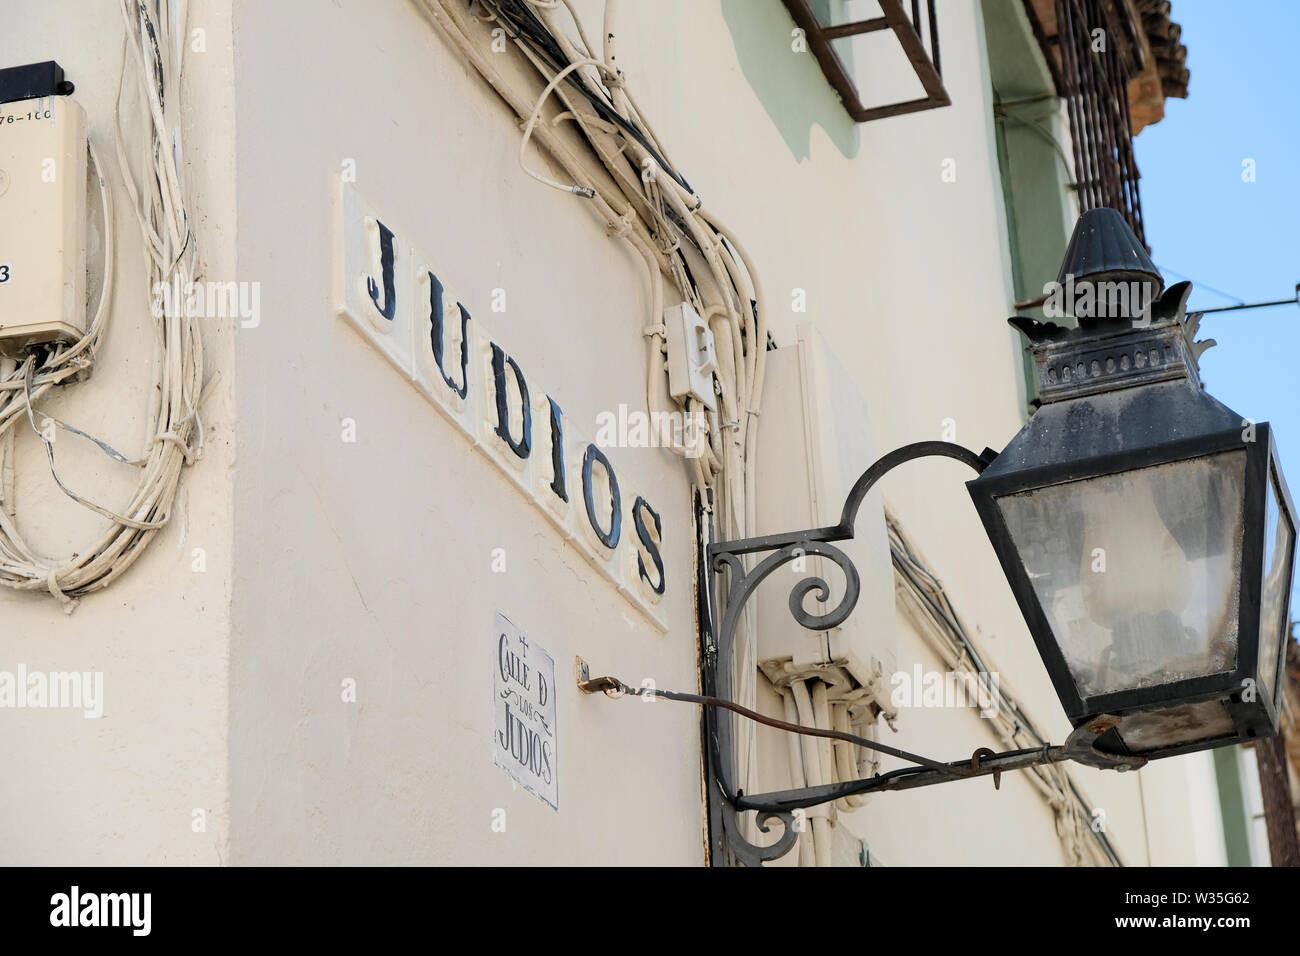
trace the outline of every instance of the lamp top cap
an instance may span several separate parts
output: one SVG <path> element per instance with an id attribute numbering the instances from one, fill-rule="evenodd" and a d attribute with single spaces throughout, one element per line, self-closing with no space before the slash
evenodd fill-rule
<path id="1" fill-rule="evenodd" d="M 1156 296 L 1163 288 L 1163 279 L 1144 247 L 1120 212 L 1109 207 L 1099 207 L 1084 212 L 1077 221 L 1067 248 L 1057 280 L 1064 286 L 1068 276 L 1073 276 L 1075 283 L 1103 277 L 1117 279 L 1146 277 L 1154 281 Z"/>

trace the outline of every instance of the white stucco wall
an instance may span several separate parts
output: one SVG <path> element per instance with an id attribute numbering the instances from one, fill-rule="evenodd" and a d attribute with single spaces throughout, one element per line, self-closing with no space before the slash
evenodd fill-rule
<path id="1" fill-rule="evenodd" d="M 644 406 L 647 291 L 641 265 L 575 198 L 541 186 L 519 169 L 516 118 L 408 0 L 192 0 L 191 25 L 206 30 L 206 52 L 188 57 L 186 163 L 209 278 L 260 283 L 261 324 L 251 329 L 212 319 L 204 339 L 221 381 L 205 408 L 209 453 L 186 477 L 174 522 L 124 580 L 66 617 L 51 599 L 1 592 L 0 668 L 104 670 L 105 718 L 54 711 L 0 711 L 0 739 L 18 767 L 0 788 L 4 862 L 373 863 L 701 863 L 704 858 L 698 712 L 690 706 L 580 696 L 571 679 L 575 654 L 599 672 L 690 691 L 698 685 L 690 491 L 681 462 L 664 449 L 610 449 L 623 490 L 641 490 L 664 518 L 665 634 L 591 568 L 517 489 L 336 313 L 336 179 L 344 168 L 390 227 L 432 259 L 440 277 L 582 433 L 593 437 L 598 413 Z M 1012 300 L 980 17 L 973 3 L 939 3 L 948 108 L 854 127 L 809 56 L 789 50 L 791 21 L 777 0 L 647 0 L 622 5 L 619 54 L 640 105 L 705 203 L 742 237 L 762 272 L 775 342 L 791 345 L 797 323 L 812 321 L 863 392 L 878 448 L 948 437 L 974 449 L 1002 447 L 1020 425 L 1019 345 L 1005 323 Z M 883 483 L 884 497 L 1039 728 L 1059 742 L 1069 728 L 964 488 L 964 467 L 941 460 L 913 463 Z M 1023 778 L 1008 774 L 997 792 L 988 779 L 875 798 L 852 821 L 878 861 L 906 864 L 1061 864 L 1052 812 Z M 1203 758 L 1166 760 L 1137 776 L 1071 769 L 1128 864 L 1216 862 L 1217 795 Z M 559 811 L 516 786 L 492 761 L 494 617 L 500 611 L 556 659 Z M 124 448 L 137 448 L 148 387 L 149 324 L 135 228 L 124 200 L 117 211 L 121 263 L 114 322 L 93 378 L 48 403 L 51 412 Z M 0 34 L 5 64 L 59 58 L 106 148 L 118 59 L 115 4 L 25 3 L 22 27 Z M 99 525 L 54 488 L 32 435 L 20 436 L 19 500 L 34 543 L 65 554 Z M 909 709 L 885 741 L 951 760 L 997 742 L 972 711 Z M 70 438 L 57 445 L 64 479 L 111 502 L 135 477 Z M 906 614 L 897 615 L 897 667 L 943 669 Z M 779 767 L 786 743 L 763 731 L 761 767 Z M 588 30 L 599 30 L 599 0 L 578 0 Z M 192 809 L 208 810 L 207 832 L 192 832 Z M 206 550 L 206 572 L 191 572 L 193 547 Z M 506 311 L 490 311 L 494 289 L 506 291 Z"/>
<path id="2" fill-rule="evenodd" d="M 0 787 L 0 862 L 8 864 L 216 864 L 228 860 L 227 724 L 234 393 L 230 323 L 205 319 L 203 334 L 210 368 L 222 373 L 203 410 L 208 439 L 204 456 L 183 478 L 173 518 L 137 563 L 109 589 L 87 596 L 70 616 L 46 593 L 0 591 L 0 668 L 4 670 L 103 672 L 103 717 L 89 720 L 76 710 L 0 709 L 0 747 L 8 768 Z M 108 442 L 132 458 L 142 453 L 149 392 L 153 390 L 153 323 L 137 224 L 121 182 L 112 141 L 112 106 L 120 66 L 122 22 L 117 4 L 53 0 L 18 4 L 0 32 L 0 60 L 5 66 L 55 59 L 66 69 L 115 192 L 118 270 L 110 323 L 90 381 L 59 389 L 42 410 Z M 231 37 L 228 3 L 192 1 L 192 23 L 205 31 L 206 53 L 190 55 L 183 94 L 191 106 L 181 130 L 193 220 L 200 229 L 199 252 L 211 279 L 234 279 L 234 135 Z M 17 430 L 19 526 L 41 553 L 62 560 L 101 535 L 106 521 L 62 495 L 50 476 L 43 447 L 23 420 Z M 112 509 L 127 501 L 139 474 L 135 469 L 113 462 L 88 442 L 61 431 L 56 440 L 59 475 L 76 491 Z M 124 96 L 123 127 L 128 156 L 137 172 L 143 168 L 139 100 L 133 90 Z M 96 192 L 89 256 L 93 296 L 98 297 L 102 254 Z M 204 830 L 195 830 L 195 810 L 203 810 Z"/>
<path id="3" fill-rule="evenodd" d="M 564 384 L 559 400 L 580 424 L 623 401 L 640 408 L 644 294 L 636 264 L 571 197 L 539 187 L 518 168 L 514 118 L 408 3 L 344 4 L 310 15 L 297 3 L 238 7 L 240 118 L 240 177 L 241 267 L 262 277 L 267 322 L 239 340 L 242 434 L 250 451 L 238 473 L 232 758 L 237 859 L 585 860 L 591 839 L 628 861 L 699 861 L 698 800 L 695 717 L 689 708 L 642 709 L 561 695 L 561 809 L 558 815 L 511 785 L 489 761 L 490 617 L 502 610 L 566 666 L 575 653 L 625 676 L 653 675 L 661 686 L 694 686 L 686 485 L 666 453 L 620 451 L 615 465 L 658 492 L 669 525 L 671 632 L 658 639 L 564 547 L 533 510 L 331 312 L 329 180 L 347 158 L 356 159 L 358 190 L 434 261 L 476 315 L 486 315 L 488 289 L 506 288 L 510 311 L 487 319 L 535 381 Z M 950 417 L 962 442 L 1000 446 L 1019 427 L 1018 352 L 1004 321 L 1011 300 L 979 19 L 965 4 L 944 8 L 945 72 L 954 107 L 863 126 L 849 157 L 813 127 L 807 159 L 792 153 L 740 69 L 724 11 L 712 5 L 626 5 L 621 55 L 639 100 L 693 185 L 749 244 L 764 276 L 777 343 L 793 341 L 792 290 L 806 289 L 811 317 L 861 384 L 880 448 L 938 436 Z M 884 493 L 1044 729 L 1061 738 L 1068 729 L 963 488 L 960 465 L 919 463 Z M 873 800 L 866 829 L 891 862 L 1061 862 L 1051 813 L 1026 784 L 1010 781 L 995 796 L 990 786 L 965 785 L 969 815 L 925 824 L 958 797 L 953 790 Z M 996 741 L 966 712 L 906 712 L 898 741 L 949 758 Z M 1116 839 L 1135 852 L 1142 832 L 1134 787 L 1107 779 L 1102 786 Z M 310 90 L 288 114 L 267 91 L 285 71 Z M 900 627 L 898 667 L 937 663 L 906 625 Z M 664 836 L 632 847 L 614 837 L 642 813 Z M 491 840 L 490 810 L 503 805 L 527 832 Z M 773 50 L 789 54 L 783 11 L 771 18 Z M 805 96 L 829 97 L 824 79 L 798 74 Z M 358 680 L 358 705 L 339 703 L 339 681 Z M 505 547 L 511 570 L 490 572 L 491 548 Z M 339 440 L 342 419 L 357 421 L 356 445 Z M 600 4 L 583 3 L 577 9 L 595 23 Z M 956 182 L 943 180 L 945 160 L 955 160 Z"/>
<path id="4" fill-rule="evenodd" d="M 357 189 L 395 231 L 429 256 L 443 281 L 518 362 L 533 388 L 547 388 L 577 429 L 594 438 L 598 411 L 643 406 L 646 294 L 640 266 L 572 198 L 537 186 L 515 163 L 519 133 L 505 110 L 408 2 L 237 4 L 239 55 L 241 269 L 262 281 L 264 323 L 237 339 L 241 381 L 241 466 L 237 474 L 231 755 L 234 859 L 244 862 L 700 862 L 702 856 L 698 718 L 691 708 L 582 697 L 573 685 L 573 660 L 579 654 L 596 668 L 677 688 L 696 685 L 691 512 L 681 461 L 664 449 L 611 449 L 608 453 L 625 491 L 636 485 L 663 515 L 668 634 L 661 634 L 568 546 L 529 502 L 334 312 L 334 180 L 347 158 L 356 162 Z M 559 811 L 515 786 L 493 763 L 494 614 L 502 612 L 555 658 L 559 711 Z M 272 91 L 288 76 L 304 93 L 290 111 Z M 341 702 L 340 683 L 357 681 L 357 703 Z M 505 289 L 507 311 L 490 312 L 491 291 Z M 356 443 L 341 441 L 343 418 L 356 421 Z M 506 810 L 506 833 L 491 830 L 496 808 Z M 504 549 L 506 573 L 493 573 L 493 550 Z"/>

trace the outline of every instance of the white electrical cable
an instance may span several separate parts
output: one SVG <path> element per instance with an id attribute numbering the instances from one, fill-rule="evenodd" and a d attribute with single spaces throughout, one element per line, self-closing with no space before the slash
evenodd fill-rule
<path id="1" fill-rule="evenodd" d="M 830 783 L 830 769 L 828 755 L 822 751 L 822 739 L 800 734 L 802 759 L 805 779 L 810 788 Z M 830 807 L 824 804 L 808 809 L 807 815 L 811 822 L 814 864 L 818 867 L 831 866 L 832 859 Z M 804 726 L 816 726 L 815 703 L 806 682 L 802 680 L 793 680 L 790 686 L 799 719 L 798 723 Z M 813 684 L 823 686 L 820 681 L 813 680 Z"/>
<path id="2" fill-rule="evenodd" d="M 787 759 L 791 774 L 791 789 L 803 789 L 808 785 L 803 765 L 802 754 L 802 735 L 786 733 Z M 815 865 L 814 837 L 806 827 L 800 831 L 797 841 L 800 866 L 810 867 Z M 782 698 L 785 722 L 792 724 L 800 724 L 800 719 L 791 688 L 787 686 L 780 689 Z"/>
<path id="3" fill-rule="evenodd" d="M 899 593 L 907 598 L 906 605 L 918 620 L 929 625 L 919 628 L 950 670 L 979 679 L 990 672 L 989 664 L 967 635 L 939 580 L 927 569 L 891 513 L 885 513 Z M 1054 812 L 1057 832 L 1072 865 L 1111 865 L 1116 862 L 1105 838 L 1091 829 L 1089 807 L 1081 798 L 1068 771 L 1061 763 L 1030 767 L 1020 777 L 1033 785 Z M 1031 724 L 1004 678 L 996 685 L 996 712 L 987 718 L 987 725 L 997 736 L 1004 748 L 1010 750 L 1041 746 L 1046 742 Z"/>
<path id="4" fill-rule="evenodd" d="M 650 412 L 673 411 L 667 391 L 663 311 L 666 299 L 665 279 L 675 288 L 672 302 L 687 301 L 713 330 L 718 359 L 716 411 L 708 412 L 688 397 L 677 411 L 704 415 L 705 426 L 697 449 L 679 449 L 711 515 L 715 539 L 736 539 L 753 532 L 756 512 L 755 423 L 759 410 L 767 339 L 765 305 L 754 262 L 731 232 L 703 208 L 701 198 L 686 187 L 629 89 L 615 50 L 615 0 L 606 0 L 602 48 L 593 46 L 570 0 L 478 0 L 472 14 L 457 0 L 413 0 L 521 119 L 524 132 L 519 148 L 519 163 L 527 175 L 547 185 L 585 198 L 613 235 L 627 239 L 644 262 L 649 277 L 651 314 L 643 328 L 647 352 L 646 404 Z M 504 27 L 541 81 L 541 92 L 518 90 L 483 52 L 488 40 L 484 22 Z M 735 700 L 754 707 L 757 686 L 755 608 L 750 605 L 736 634 Z M 736 725 L 737 778 L 744 789 L 752 789 L 757 762 L 755 729 L 745 722 Z M 549 155 L 569 179 L 565 183 L 531 168 L 523 161 L 532 140 Z M 551 96 L 559 103 L 549 123 L 542 117 Z M 562 135 L 560 124 L 586 141 L 573 146 L 575 137 Z M 568 35 L 566 12 L 577 31 L 576 40 Z M 601 114 L 588 97 L 595 98 L 606 112 Z"/>
<path id="5" fill-rule="evenodd" d="M 112 190 L 93 141 L 88 149 L 99 188 L 104 226 L 104 271 L 98 307 L 84 337 L 70 345 L 62 344 L 0 367 L 0 484 L 5 500 L 0 512 L 0 584 L 20 590 L 47 590 L 71 612 L 81 595 L 106 587 L 134 562 L 170 518 L 183 467 L 202 455 L 203 431 L 199 413 L 203 368 L 201 336 L 188 302 L 177 303 L 165 298 L 156 330 L 159 351 L 144 455 L 133 461 L 82 430 L 40 413 L 34 403 L 62 384 L 90 368 L 107 325 L 116 271 Z M 150 291 L 177 281 L 183 290 L 191 286 L 194 245 L 179 185 L 176 152 L 166 130 L 176 125 L 165 120 L 178 114 L 180 52 L 173 56 L 168 40 L 184 28 L 184 17 L 172 25 L 164 8 L 151 15 L 142 4 L 120 0 L 126 36 L 114 118 L 119 165 L 142 236 Z M 64 494 L 111 522 L 97 540 L 64 562 L 42 557 L 27 545 L 18 527 L 14 485 L 14 425 L 25 418 L 45 445 L 51 473 Z M 125 508 L 111 510 L 68 488 L 56 470 L 52 437 L 36 425 L 38 415 L 57 427 L 90 440 L 116 461 L 141 469 L 141 477 Z M 151 167 L 143 185 L 138 185 L 124 153 L 120 119 L 120 102 L 129 49 L 146 102 Z M 164 83 L 171 93 L 164 106 Z"/>
<path id="6" fill-rule="evenodd" d="M 833 782 L 839 783 L 860 779 L 859 761 L 854 757 L 854 749 L 865 750 L 848 741 L 836 740 L 833 744 L 835 763 L 833 777 Z M 845 704 L 837 702 L 830 705 L 830 729 L 844 733 L 855 733 L 850 724 L 848 708 Z M 858 795 L 845 796 L 836 801 L 837 808 L 848 811 L 855 810 L 865 805 L 867 801 L 866 795 Z"/>
<path id="7" fill-rule="evenodd" d="M 544 104 L 559 83 L 571 73 L 583 66 L 593 66 L 604 68 L 604 64 L 593 58 L 586 58 L 570 64 L 553 77 L 537 100 L 525 126 L 519 149 L 519 162 L 525 173 L 542 183 L 565 192 L 569 192 L 587 198 L 594 198 L 595 190 L 590 187 L 573 184 L 563 184 L 530 169 L 524 162 L 525 151 Z"/>

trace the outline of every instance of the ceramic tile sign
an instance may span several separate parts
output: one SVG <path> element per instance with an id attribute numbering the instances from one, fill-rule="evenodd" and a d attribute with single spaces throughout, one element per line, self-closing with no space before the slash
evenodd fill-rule
<path id="1" fill-rule="evenodd" d="M 494 734 L 495 760 L 516 782 L 558 811 L 558 768 L 554 660 L 544 649 L 526 636 L 505 616 L 498 613 L 495 617 L 493 657 L 496 718 Z"/>
<path id="2" fill-rule="evenodd" d="M 340 181 L 337 309 L 345 319 L 405 377 L 520 493 L 529 498 L 565 541 L 663 634 L 669 629 L 662 599 L 674 574 L 665 561 L 673 526 L 653 505 L 655 493 L 637 489 L 615 454 L 590 441 L 533 372 L 533 358 L 515 354 L 472 315 L 460 296 L 438 275 L 431 260 L 371 209 L 352 184 Z"/>

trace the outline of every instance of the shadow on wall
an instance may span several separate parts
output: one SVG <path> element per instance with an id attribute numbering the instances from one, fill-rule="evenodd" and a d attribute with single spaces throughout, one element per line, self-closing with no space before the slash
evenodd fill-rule
<path id="1" fill-rule="evenodd" d="M 811 127 L 820 126 L 846 159 L 856 157 L 860 147 L 860 130 L 848 115 L 812 53 L 794 51 L 794 32 L 796 26 L 780 0 L 721 0 L 722 14 L 732 36 L 740 69 L 798 163 L 810 157 Z M 830 0 L 813 0 L 813 7 L 819 15 Z M 852 63 L 845 64 L 852 76 Z"/>

